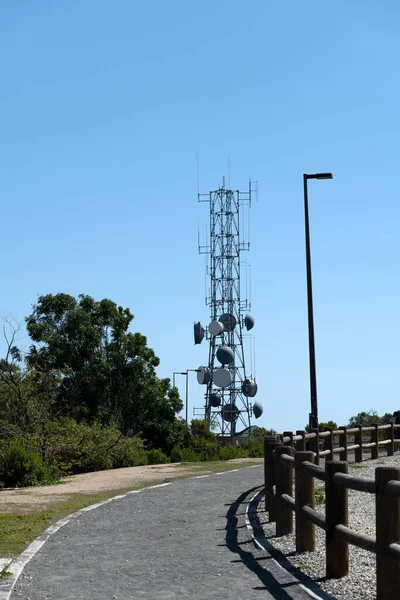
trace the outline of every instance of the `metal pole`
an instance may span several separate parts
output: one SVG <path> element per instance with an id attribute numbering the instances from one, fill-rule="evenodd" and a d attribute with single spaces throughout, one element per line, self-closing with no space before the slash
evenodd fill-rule
<path id="1" fill-rule="evenodd" d="M 185 415 L 186 425 L 188 422 L 188 397 L 189 381 L 188 370 L 186 373 L 186 402 L 185 411 Z"/>
<path id="2" fill-rule="evenodd" d="M 308 205 L 307 174 L 303 174 L 304 198 L 305 226 L 306 258 L 307 282 L 308 317 L 309 354 L 310 383 L 311 411 L 309 417 L 309 423 L 310 429 L 314 428 L 318 428 L 318 415 L 317 392 L 316 375 L 315 354 L 314 331 L 313 306 L 312 287 L 311 261 L 310 248 L 309 220 Z"/>

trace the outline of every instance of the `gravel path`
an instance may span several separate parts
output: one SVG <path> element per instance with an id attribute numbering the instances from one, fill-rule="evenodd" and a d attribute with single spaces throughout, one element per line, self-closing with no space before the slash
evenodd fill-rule
<path id="1" fill-rule="evenodd" d="M 130 493 L 90 511 L 81 512 L 50 537 L 25 567 L 11 594 L 11 600 L 127 600 L 131 599 L 162 600 L 172 599 L 215 600 L 228 597 L 232 600 L 305 600 L 309 598 L 301 586 L 267 554 L 255 548 L 246 520 L 246 511 L 251 499 L 261 488 L 263 472 L 261 465 L 203 477 L 174 482 L 161 487 L 143 489 L 138 493 Z"/>
<path id="2" fill-rule="evenodd" d="M 267 523 L 267 517 L 263 500 L 259 503 L 257 516 L 261 523 L 266 540 L 272 544 L 274 548 L 282 553 L 291 567 L 295 568 L 306 574 L 325 591 L 338 600 L 374 600 L 376 596 L 376 563 L 375 554 L 349 545 L 349 576 L 339 579 L 326 580 L 325 575 L 325 532 L 316 526 L 316 553 L 296 553 L 294 536 L 275 537 L 275 523 Z M 349 490 L 349 527 L 358 532 L 375 536 L 375 495 Z M 359 477 L 370 479 L 375 479 L 375 468 L 382 465 L 400 467 L 400 453 L 392 457 L 388 457 L 367 461 L 349 466 L 349 472 Z M 325 505 L 320 505 L 315 507 L 320 514 L 325 514 Z M 316 480 L 316 487 L 323 487 L 323 483 Z"/>

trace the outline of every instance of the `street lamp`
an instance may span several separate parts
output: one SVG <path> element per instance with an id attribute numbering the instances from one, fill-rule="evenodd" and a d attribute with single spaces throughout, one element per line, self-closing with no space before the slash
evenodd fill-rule
<path id="1" fill-rule="evenodd" d="M 186 377 L 185 399 L 185 420 L 187 424 L 188 422 L 188 402 L 189 382 L 188 373 L 191 372 L 200 372 L 200 369 L 188 369 L 184 372 L 173 372 L 173 387 L 175 387 L 175 374 L 187 376 Z"/>
<path id="2" fill-rule="evenodd" d="M 175 375 L 187 375 L 187 373 L 185 372 L 173 372 L 173 387 L 175 387 Z"/>
<path id="3" fill-rule="evenodd" d="M 309 179 L 332 179 L 332 173 L 318 173 L 314 174 L 303 174 L 304 200 L 305 226 L 306 259 L 307 281 L 308 318 L 309 350 L 310 385 L 311 407 L 311 411 L 309 415 L 309 429 L 318 428 L 318 413 L 317 392 L 316 375 L 315 354 L 314 331 L 313 309 L 312 286 L 311 264 L 310 245 L 309 223 L 308 204 L 308 194 L 307 183 Z"/>
<path id="4" fill-rule="evenodd" d="M 189 392 L 188 379 L 189 381 L 188 374 L 190 372 L 197 372 L 195 373 L 201 372 L 201 369 L 187 369 L 186 388 L 186 412 L 185 410 L 186 418 L 186 423 L 188 423 L 188 390 Z"/>

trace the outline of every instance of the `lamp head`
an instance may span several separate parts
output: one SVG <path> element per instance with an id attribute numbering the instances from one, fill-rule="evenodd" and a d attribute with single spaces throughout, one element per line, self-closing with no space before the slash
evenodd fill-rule
<path id="1" fill-rule="evenodd" d="M 333 178 L 332 173 L 316 173 L 314 174 L 304 174 L 304 177 L 307 179 L 331 179 Z"/>

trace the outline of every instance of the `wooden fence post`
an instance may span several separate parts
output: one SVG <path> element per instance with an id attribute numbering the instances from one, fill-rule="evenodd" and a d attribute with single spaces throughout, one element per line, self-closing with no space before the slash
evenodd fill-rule
<path id="1" fill-rule="evenodd" d="M 375 442 L 376 446 L 371 448 L 371 458 L 373 459 L 377 459 L 379 455 L 379 448 L 378 444 L 379 440 L 379 435 L 378 424 L 374 424 L 374 429 L 375 430 L 371 431 L 371 442 Z"/>
<path id="2" fill-rule="evenodd" d="M 362 426 L 358 424 L 358 430 L 355 434 L 355 444 L 358 444 L 359 446 L 360 447 L 355 450 L 355 462 L 362 462 L 362 458 L 363 454 L 362 447 L 363 441 Z"/>
<path id="3" fill-rule="evenodd" d="M 276 519 L 275 512 L 275 506 L 273 488 L 275 481 L 275 472 L 273 450 L 282 444 L 279 440 L 279 436 L 274 435 L 264 437 L 264 473 L 265 495 L 265 509 L 269 514 L 269 522 L 274 522 Z"/>
<path id="4" fill-rule="evenodd" d="M 391 441 L 391 443 L 386 446 L 387 450 L 387 456 L 393 456 L 394 454 L 394 424 L 392 423 L 389 424 L 391 425 L 390 429 L 387 429 L 386 432 L 389 432 L 389 438 Z"/>
<path id="5" fill-rule="evenodd" d="M 377 584 L 377 600 L 392 600 L 399 596 L 400 584 L 400 562 L 388 554 L 388 545 L 394 542 L 400 544 L 400 521 L 399 498 L 387 493 L 385 489 L 387 483 L 391 480 L 400 481 L 400 468 L 386 467 L 379 467 L 375 469 L 376 492 L 376 562 Z"/>
<path id="6" fill-rule="evenodd" d="M 306 444 L 305 433 L 307 433 L 303 430 L 296 430 L 296 435 L 300 435 L 302 436 L 302 440 L 296 442 L 296 451 L 305 451 L 306 449 Z"/>
<path id="7" fill-rule="evenodd" d="M 291 439 L 288 441 L 284 441 L 283 443 L 287 446 L 291 446 L 293 449 L 293 432 L 291 431 L 284 431 L 283 434 L 283 438 L 287 437 Z"/>
<path id="8" fill-rule="evenodd" d="M 297 451 L 295 455 L 295 487 L 296 525 L 295 529 L 296 535 L 296 552 L 315 552 L 315 526 L 304 514 L 302 510 L 302 506 L 308 506 L 314 509 L 315 505 L 314 488 L 314 478 L 303 465 L 303 461 L 308 461 L 314 464 L 314 453 L 310 451 Z"/>
<path id="9" fill-rule="evenodd" d="M 335 537 L 335 528 L 337 524 L 348 526 L 348 492 L 347 488 L 336 484 L 334 480 L 335 473 L 347 473 L 348 469 L 347 463 L 343 461 L 329 461 L 325 463 L 326 477 L 325 487 L 326 497 L 326 576 L 329 578 L 340 578 L 348 575 L 349 568 L 348 553 L 348 543 Z"/>
<path id="10" fill-rule="evenodd" d="M 345 461 L 346 463 L 348 459 L 347 450 L 347 444 L 348 446 L 347 439 L 347 427 L 345 426 L 340 426 L 338 429 L 343 430 L 343 434 L 339 434 L 339 446 L 344 448 L 343 449 L 339 454 L 340 458 L 340 461 Z"/>
<path id="11" fill-rule="evenodd" d="M 330 454 L 325 457 L 325 460 L 334 460 L 334 456 L 333 451 L 334 447 L 333 438 L 333 428 L 327 428 L 326 430 L 330 432 L 330 436 L 326 438 L 325 445 L 325 449 L 329 449 L 330 450 Z"/>
<path id="12" fill-rule="evenodd" d="M 279 446 L 274 450 L 275 462 L 276 499 L 276 534 L 278 537 L 287 535 L 293 532 L 293 511 L 283 503 L 281 499 L 281 494 L 287 494 L 292 496 L 293 492 L 293 469 L 280 461 L 280 455 L 285 454 L 292 456 L 294 450 L 289 446 Z"/>
<path id="13" fill-rule="evenodd" d="M 319 465 L 319 432 L 318 428 L 312 428 L 310 432 L 316 434 L 314 438 L 310 438 L 310 444 L 309 448 L 316 454 L 315 459 L 314 461 L 316 465 Z"/>

